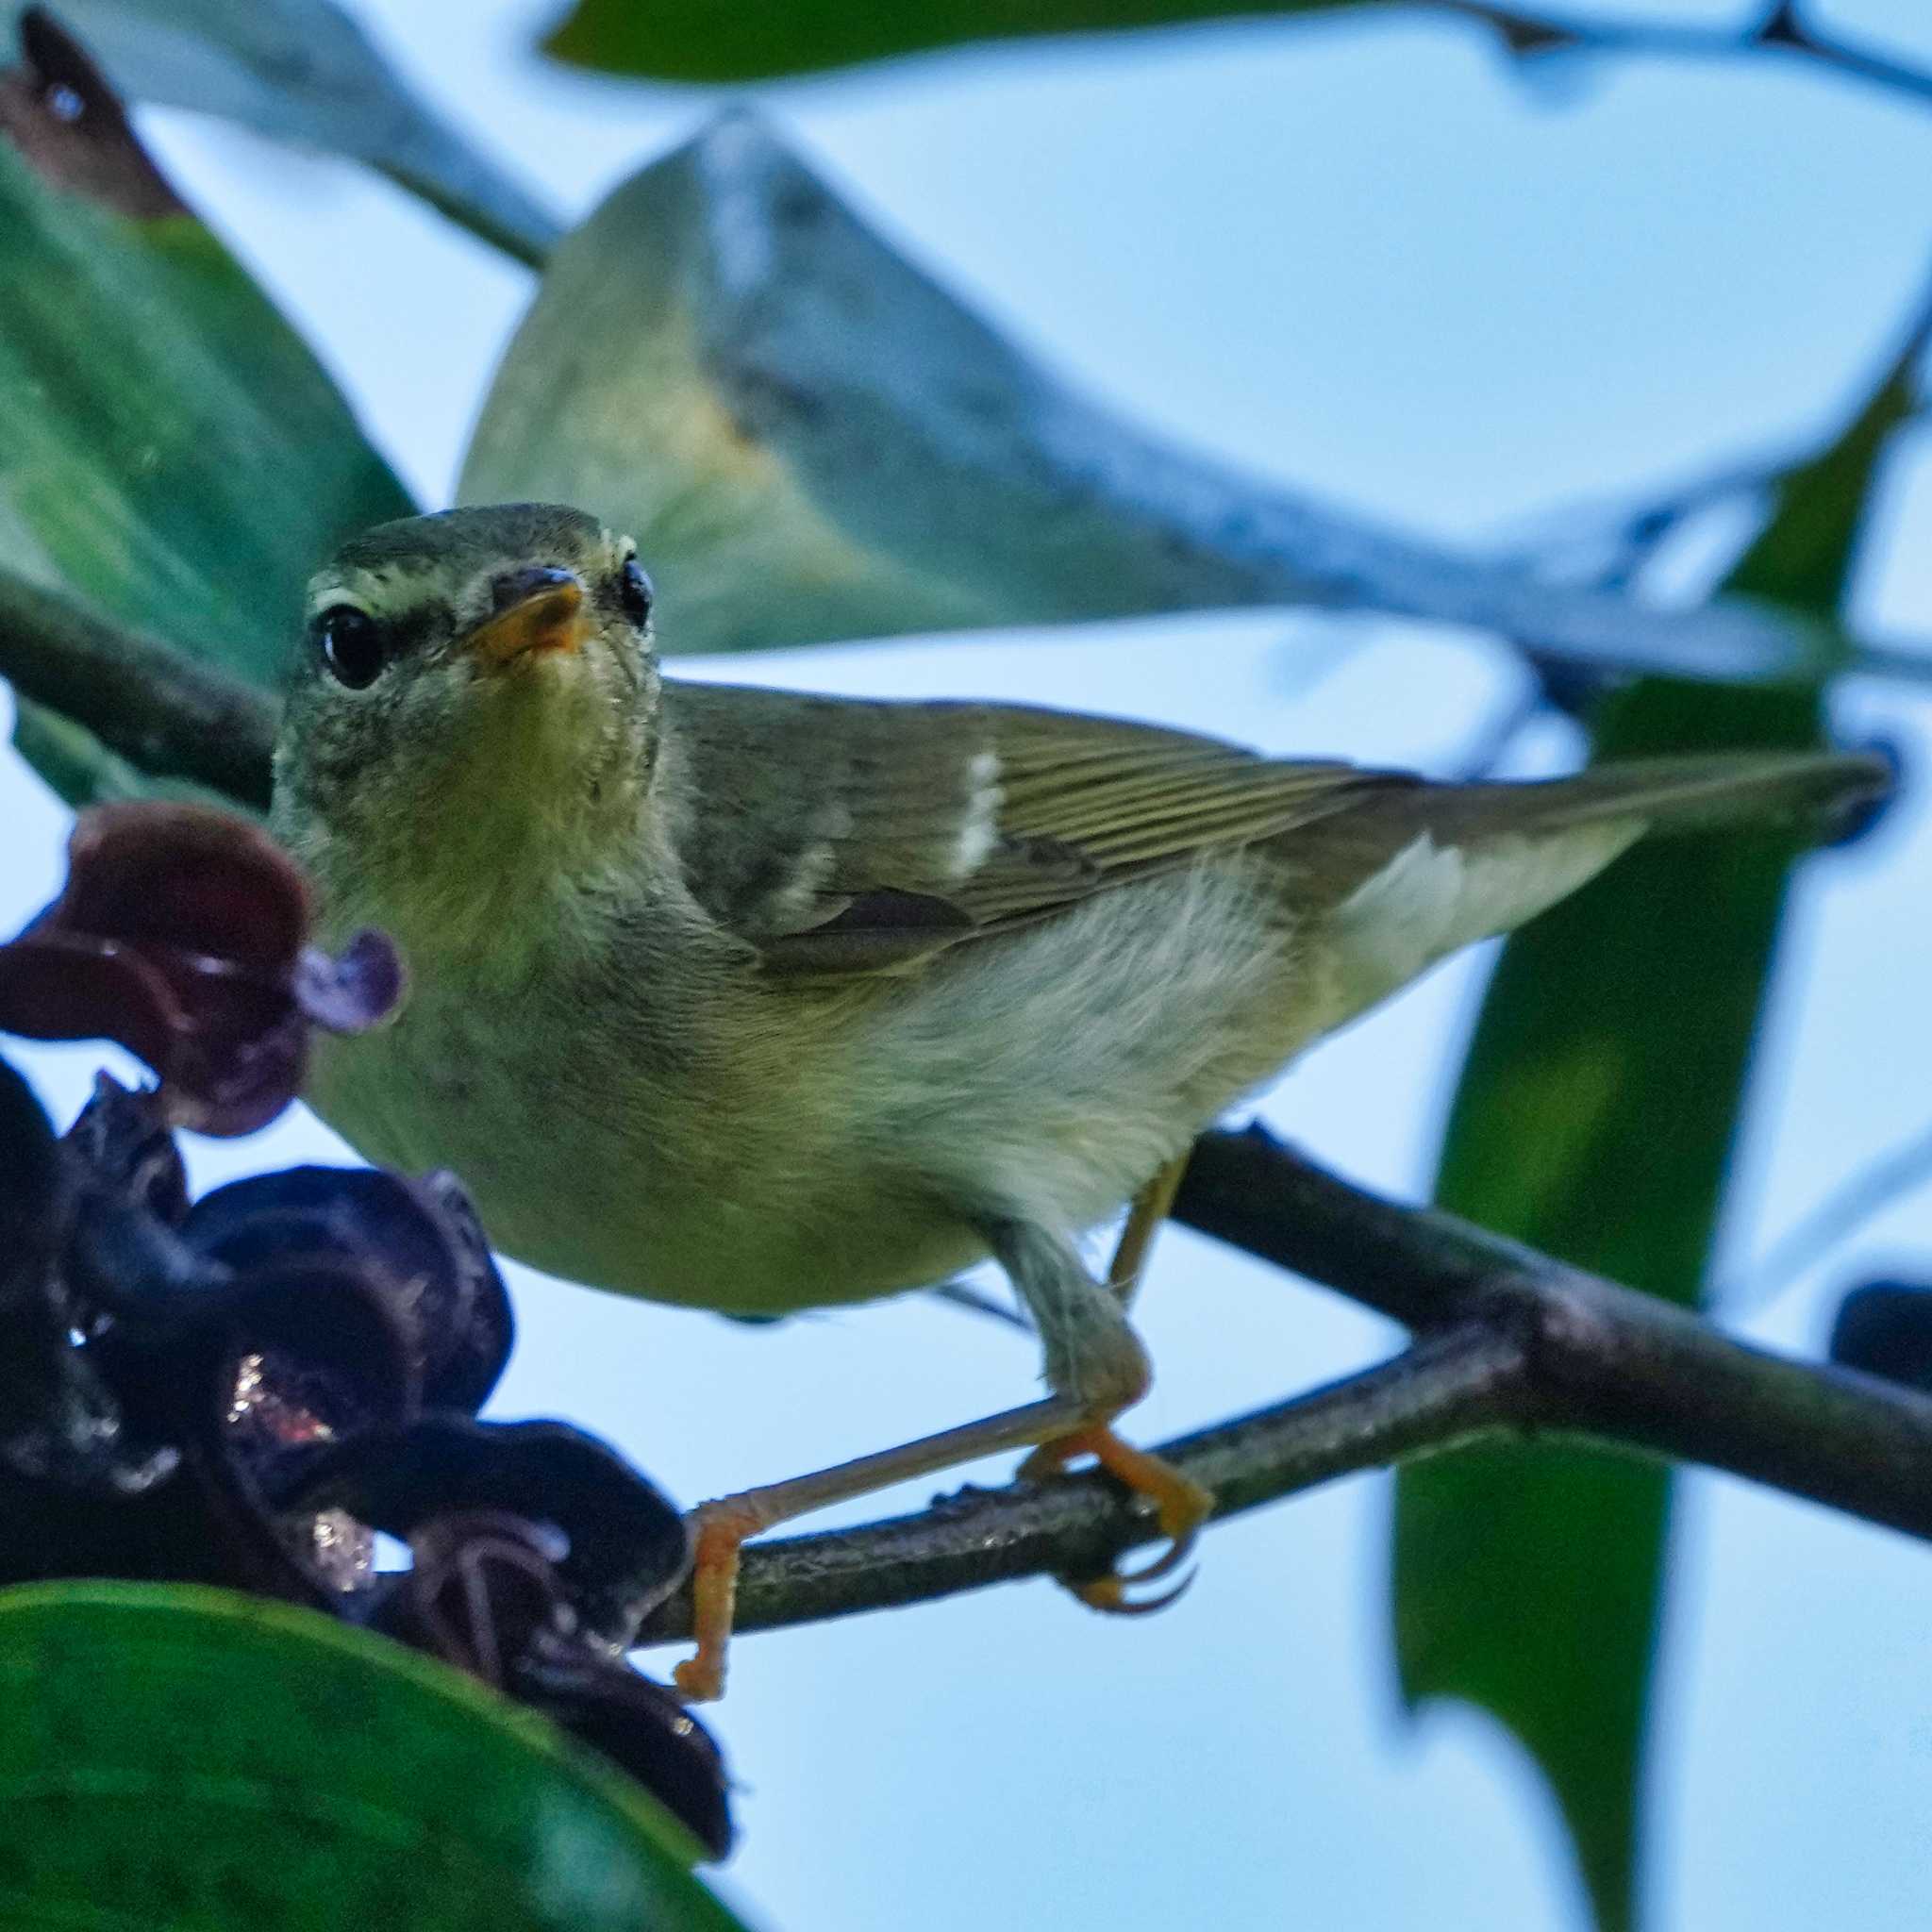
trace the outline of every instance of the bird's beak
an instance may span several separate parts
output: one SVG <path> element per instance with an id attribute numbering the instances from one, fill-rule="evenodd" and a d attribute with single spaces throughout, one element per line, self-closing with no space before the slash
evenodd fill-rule
<path id="1" fill-rule="evenodd" d="M 581 651 L 591 632 L 582 583 L 572 572 L 550 567 L 537 567 L 509 574 L 494 582 L 495 613 L 468 636 L 463 644 L 486 670 L 501 671 L 527 657 Z"/>

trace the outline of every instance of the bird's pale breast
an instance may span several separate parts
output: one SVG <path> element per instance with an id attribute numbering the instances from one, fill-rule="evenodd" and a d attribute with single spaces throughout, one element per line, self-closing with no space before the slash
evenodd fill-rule
<path id="1" fill-rule="evenodd" d="M 1237 1094 L 1272 1073 L 1307 1032 L 1288 944 L 1252 862 L 1216 864 L 1107 893 L 1029 930 L 957 948 L 912 976 L 815 987 L 747 974 L 709 1009 L 700 1038 L 685 1015 L 653 1012 L 652 974 L 608 959 L 592 974 L 605 996 L 591 999 L 558 967 L 517 984 L 482 985 L 458 958 L 424 961 L 401 1020 L 384 1034 L 328 1045 L 313 1081 L 317 1108 L 368 1156 L 406 1168 L 453 1166 L 474 1192 L 494 1241 L 543 1270 L 616 1291 L 741 1312 L 774 1312 L 875 1296 L 929 1283 L 980 1257 L 987 1220 L 1019 1216 L 1071 1231 L 1102 1220 Z M 613 984 L 633 990 L 618 1013 L 608 996 Z"/>

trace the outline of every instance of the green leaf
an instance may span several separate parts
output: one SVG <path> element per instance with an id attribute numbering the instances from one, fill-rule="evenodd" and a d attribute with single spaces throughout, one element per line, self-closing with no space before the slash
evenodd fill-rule
<path id="1" fill-rule="evenodd" d="M 657 581 L 666 647 L 681 653 L 748 649 L 963 627 L 1048 624 L 1193 608 L 1291 604 L 1386 611 L 1497 631 L 1561 656 L 1742 679 L 1792 675 L 1815 658 L 1821 641 L 1782 615 L 1737 605 L 1688 612 L 1650 609 L 1432 547 L 1170 447 L 1088 402 L 894 252 L 756 119 L 737 113 L 630 179 L 561 245 L 492 385 L 462 472 L 463 498 L 573 501 L 636 537 Z"/>
<path id="2" fill-rule="evenodd" d="M 532 265 L 540 263 L 558 235 L 558 224 L 522 187 L 437 117 L 391 68 L 352 18 L 330 0 L 57 0 L 51 10 L 93 52 L 124 96 L 228 118 L 274 140 L 310 146 L 357 159 L 386 175 L 491 244 Z"/>
<path id="3" fill-rule="evenodd" d="M 109 125 L 111 100 L 91 105 L 77 130 L 36 109 L 32 91 L 16 85 L 6 97 L 0 157 L 0 569 L 78 596 L 106 616 L 155 633 L 201 659 L 273 689 L 299 627 L 303 585 L 318 560 L 352 530 L 413 507 L 312 354 L 201 223 L 182 208 L 125 131 Z M 79 774 L 69 759 L 61 789 L 72 796 Z M 85 745 L 74 736 L 68 747 L 85 767 Z"/>
<path id="4" fill-rule="evenodd" d="M 1786 836 L 1761 835 L 1645 844 L 1508 943 L 1491 981 L 1456 1097 L 1439 1174 L 1438 1199 L 1456 1213 L 1678 1304 L 1695 1302 L 1706 1276 L 1795 847 Z M 1474 1450 L 1402 1471 L 1395 1490 L 1393 1608 L 1397 1655 L 1406 1699 L 1461 1698 L 1496 1715 L 1525 1743 L 1550 1781 L 1570 1827 L 1584 1881 L 1604 1932 L 1631 1926 L 1653 1665 L 1661 1608 L 1670 1492 L 1668 1473 L 1576 1448 L 1540 1446 Z M 1824 617 L 1842 601 L 1873 479 L 1890 434 L 1913 408 L 1909 372 L 1924 342 L 1919 333 L 1836 442 L 1780 480 L 1771 521 L 1733 571 L 1726 588 Z M 1652 678 L 1612 699 L 1594 723 L 1593 758 L 1816 743 L 1822 725 L 1817 691 L 1741 691 Z"/>
<path id="5" fill-rule="evenodd" d="M 548 1724 L 441 1665 L 309 1610 L 197 1587 L 85 1582 L 30 1586 L 0 1592 L 0 1919 L 14 1926 L 259 1927 L 262 1932 L 731 1932 L 740 1923 L 690 1874 L 696 1845 L 643 1790 Z"/>
<path id="6" fill-rule="evenodd" d="M 814 4 L 787 4 L 787 0 L 666 0 L 643 8 L 631 0 L 578 0 L 543 42 L 545 52 L 575 65 L 634 76 L 690 82 L 738 82 L 811 72 L 979 42 L 1141 30 L 1222 22 L 1386 10 L 1391 0 L 1279 0 L 1268 7 L 1229 5 L 1226 0 L 900 0 L 889 7 L 873 0 L 814 0 Z M 1498 8 L 1440 0 L 1441 8 L 1476 19 L 1493 29 L 1515 53 L 1570 44 L 1575 36 L 1566 27 Z"/>

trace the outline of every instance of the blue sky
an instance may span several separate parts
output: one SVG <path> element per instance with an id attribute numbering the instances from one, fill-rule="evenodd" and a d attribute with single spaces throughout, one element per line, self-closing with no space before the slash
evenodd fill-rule
<path id="1" fill-rule="evenodd" d="M 1932 113 L 1785 66 L 1615 63 L 1524 81 L 1467 26 L 1394 12 L 1373 25 L 1235 29 L 902 66 L 880 75 L 766 91 L 766 107 L 903 243 L 1091 388 L 1181 439 L 1418 528 L 1485 541 L 1548 506 L 1635 489 L 1799 440 L 1827 425 L 1891 340 L 1932 265 Z M 1288 1923 L 1568 1932 L 1579 1907 L 1547 1807 L 1506 1738 L 1461 1711 L 1399 1723 L 1382 1619 L 1386 1485 L 1360 1479 L 1213 1531 L 1195 1591 L 1163 1618 L 1109 1624 L 1040 1585 L 742 1642 L 718 1726 L 741 1780 L 744 1847 L 719 1881 L 754 1922 L 783 1932 Z M 1932 1674 L 1924 1635 L 1932 1560 L 1920 1546 L 1729 1482 L 1693 1476 L 1682 1486 L 1661 1722 L 1653 1924 L 1706 1932 L 1916 1923 L 1931 1878 Z M 916 1299 L 758 1331 L 517 1276 L 524 1336 L 499 1410 L 566 1415 L 608 1435 L 688 1500 L 818 1465 L 1017 1400 L 1036 1366 L 1020 1338 Z M 1511 662 L 1478 641 L 1385 623 L 1343 627 L 1285 613 L 749 658 L 707 673 L 871 692 L 991 694 L 1134 712 L 1296 749 L 1451 769 L 1520 686 Z M 291 310 L 425 501 L 446 498 L 470 419 L 530 279 L 357 171 L 174 114 L 145 120 L 179 181 Z M 1878 841 L 1812 868 L 1798 901 L 1723 1274 L 1737 1275 L 1836 1180 L 1925 1124 L 1932 824 L 1923 785 Z M 491 0 L 363 0 L 355 9 L 426 93 L 575 213 L 703 115 L 703 96 L 596 83 L 541 69 L 525 51 L 544 8 Z M 1380 1324 L 1327 1297 L 1171 1231 L 1141 1305 L 1160 1378 L 1137 1427 L 1151 1439 L 1347 1370 L 1388 1344 Z M 1482 961 L 1454 965 L 1307 1062 L 1265 1103 L 1269 1119 L 1351 1172 L 1399 1191 L 1422 1187 Z M 1903 443 L 1859 598 L 1865 619 L 1932 639 L 1932 469 L 1919 435 Z M 1846 1281 L 1932 1263 L 1932 1193 L 1898 1206 L 1747 1323 L 1761 1339 L 1813 1348 Z M 38 906 L 57 879 L 63 815 L 10 756 L 0 763 L 0 929 Z M 1867 686 L 1844 694 L 1846 726 L 1891 733 L 1932 770 L 1932 693 Z M 341 1152 L 299 1115 L 255 1142 L 197 1150 L 201 1175 Z M 1932 57 L 1922 8 L 1875 1 L 1829 8 L 1833 23 Z M 70 1048 L 23 1055 L 58 1108 L 75 1104 L 96 1055 Z M 1519 750 L 1525 769 L 1567 755 L 1561 731 L 1541 727 Z M 1734 19 L 1740 8 L 1680 4 L 1669 18 Z"/>

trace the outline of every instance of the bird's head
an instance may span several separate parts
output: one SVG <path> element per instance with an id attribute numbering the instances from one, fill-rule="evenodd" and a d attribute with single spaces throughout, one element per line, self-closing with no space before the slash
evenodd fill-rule
<path id="1" fill-rule="evenodd" d="M 347 543 L 310 581 L 304 638 L 293 671 L 275 761 L 274 822 L 279 836 L 334 889 L 354 883 L 367 911 L 395 916 L 398 891 L 517 890 L 532 866 L 547 874 L 596 867 L 600 847 L 633 831 L 656 755 L 658 681 L 648 632 L 653 592 L 631 542 L 569 507 L 523 504 L 458 509 L 376 525 Z"/>

